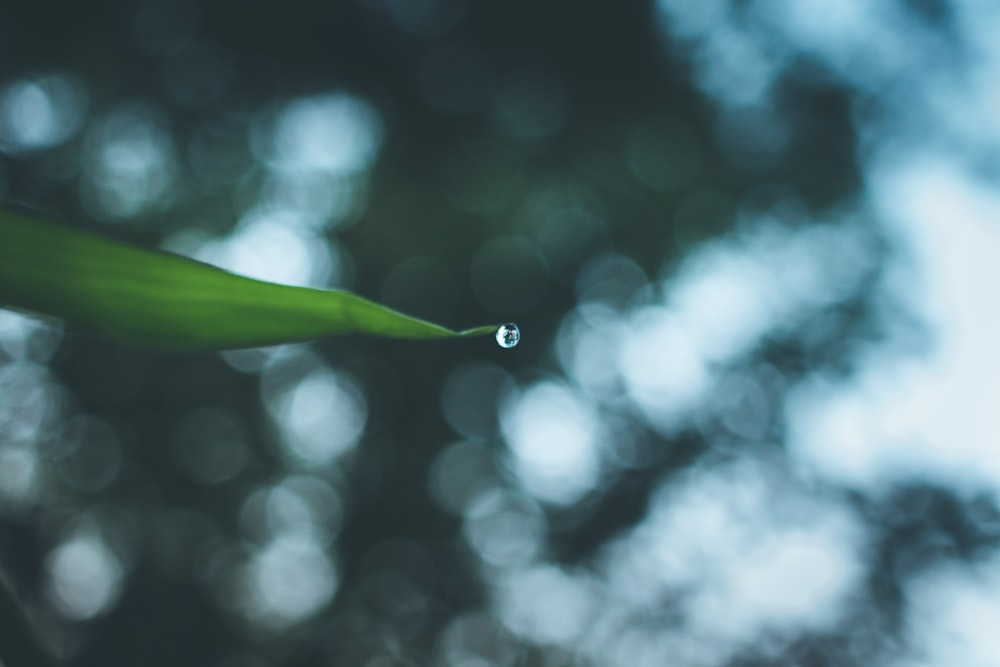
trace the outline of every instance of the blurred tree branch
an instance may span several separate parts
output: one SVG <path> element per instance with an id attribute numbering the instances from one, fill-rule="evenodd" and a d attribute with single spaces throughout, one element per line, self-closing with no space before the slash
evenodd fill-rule
<path id="1" fill-rule="evenodd" d="M 56 667 L 59 663 L 45 645 L 40 641 L 34 625 L 22 606 L 14 592 L 0 575 L 0 662 L 6 667 Z"/>

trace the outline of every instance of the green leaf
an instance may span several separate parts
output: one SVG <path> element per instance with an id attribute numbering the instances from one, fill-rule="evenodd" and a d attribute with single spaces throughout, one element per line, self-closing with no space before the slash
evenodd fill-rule
<path id="1" fill-rule="evenodd" d="M 57 317 L 141 347 L 180 350 L 208 350 L 259 346 L 307 340 L 335 334 L 358 333 L 396 338 L 429 339 L 493 334 L 496 325 L 456 331 L 394 311 L 349 292 L 288 286 L 246 278 L 200 262 L 164 252 L 140 249 L 10 211 L 0 210 L 0 305 Z"/>

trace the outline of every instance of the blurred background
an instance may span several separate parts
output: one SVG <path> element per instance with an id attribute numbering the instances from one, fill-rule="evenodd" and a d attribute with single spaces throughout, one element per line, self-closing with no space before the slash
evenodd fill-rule
<path id="1" fill-rule="evenodd" d="M 0 310 L 0 570 L 46 644 L 71 665 L 303 665 L 490 667 L 586 665 L 615 667 L 890 666 L 994 666 L 1000 653 L 1000 372 L 998 288 L 1000 274 L 1000 6 L 988 0 L 635 0 L 611 3 L 443 0 L 7 2 L 0 3 L 0 198 L 145 247 L 159 247 L 270 281 L 347 289 L 454 328 L 511 320 L 521 325 L 522 344 L 504 351 L 487 339 L 413 343 L 346 336 L 302 345 L 201 355 L 149 354 L 21 314 Z M 0 626 L 0 657 L 8 657 L 24 636 Z"/>

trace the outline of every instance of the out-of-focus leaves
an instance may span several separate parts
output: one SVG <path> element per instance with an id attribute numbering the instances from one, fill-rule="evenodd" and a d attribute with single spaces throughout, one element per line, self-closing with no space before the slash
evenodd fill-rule
<path id="1" fill-rule="evenodd" d="M 51 315 L 138 346 L 174 350 L 223 349 L 260 346 L 306 340 L 336 334 L 355 333 L 409 339 L 432 339 L 493 334 L 496 324 L 458 332 L 393 310 L 346 291 L 315 289 L 274 284 L 236 275 L 212 266 L 167 253 L 136 248 L 76 230 L 9 211 L 0 211 L 0 305 Z"/>

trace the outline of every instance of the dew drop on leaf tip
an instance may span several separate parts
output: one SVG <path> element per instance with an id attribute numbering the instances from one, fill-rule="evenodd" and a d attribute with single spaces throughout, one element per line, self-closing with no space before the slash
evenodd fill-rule
<path id="1" fill-rule="evenodd" d="M 520 340 L 520 331 L 517 325 L 513 323 L 505 323 L 498 328 L 496 334 L 496 340 L 498 345 L 502 348 L 508 349 L 516 346 Z"/>

